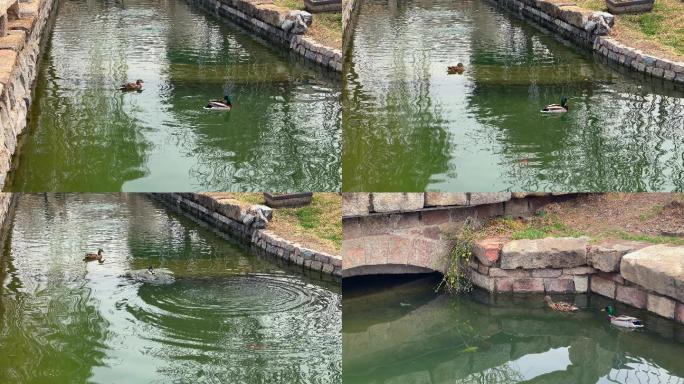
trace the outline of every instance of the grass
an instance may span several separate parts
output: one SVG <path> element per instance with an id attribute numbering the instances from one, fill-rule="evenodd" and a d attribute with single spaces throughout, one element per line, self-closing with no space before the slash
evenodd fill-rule
<path id="1" fill-rule="evenodd" d="M 313 15 L 313 23 L 305 35 L 310 36 L 319 42 L 331 47 L 341 49 L 342 43 L 342 16 L 340 12 L 335 13 L 318 13 Z M 273 0 L 274 4 L 279 7 L 291 10 L 305 10 L 304 0 Z"/>
<path id="2" fill-rule="evenodd" d="M 647 242 L 658 244 L 663 244 L 684 245 L 684 238 L 665 236 L 659 236 L 627 232 L 622 230 L 608 230 L 590 234 L 573 228 L 563 223 L 556 214 L 547 214 L 542 211 L 526 222 L 509 217 L 505 217 L 493 220 L 489 223 L 480 231 L 479 238 L 495 236 L 501 236 L 509 238 L 512 240 L 529 239 L 540 239 L 548 237 L 576 237 L 587 236 L 593 241 L 598 241 L 608 239 L 618 239 Z M 652 217 L 656 217 L 658 213 L 654 213 Z M 661 206 L 658 212 L 662 212 Z"/>
<path id="3" fill-rule="evenodd" d="M 681 60 L 684 56 L 684 3 L 680 0 L 656 0 L 652 11 L 648 13 L 616 15 L 615 24 L 611 33 L 619 40 L 624 43 L 654 54 L 665 54 L 673 59 Z M 599 0 L 577 0 L 577 6 L 600 11 L 607 10 L 605 1 Z"/>

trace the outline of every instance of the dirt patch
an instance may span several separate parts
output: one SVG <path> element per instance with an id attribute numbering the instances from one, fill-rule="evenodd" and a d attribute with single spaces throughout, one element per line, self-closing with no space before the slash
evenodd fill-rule
<path id="1" fill-rule="evenodd" d="M 481 232 L 485 236 L 502 236 L 506 238 L 539 238 L 551 236 L 588 236 L 595 240 L 610 238 L 617 238 L 662 243 L 684 244 L 684 194 L 672 193 L 608 193 L 587 195 L 566 202 L 549 204 L 538 211 L 533 217 L 524 219 L 503 218 L 493 220 L 485 225 Z"/>

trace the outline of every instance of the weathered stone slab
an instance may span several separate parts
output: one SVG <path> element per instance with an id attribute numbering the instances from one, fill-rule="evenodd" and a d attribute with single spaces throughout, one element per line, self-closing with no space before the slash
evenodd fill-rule
<path id="1" fill-rule="evenodd" d="M 453 193 L 431 192 L 427 192 L 425 195 L 425 206 L 461 206 L 468 205 L 468 198 L 466 193 Z"/>
<path id="2" fill-rule="evenodd" d="M 612 299 L 615 298 L 616 283 L 610 280 L 594 275 L 591 278 L 590 288 L 592 292 L 597 293 L 603 296 L 608 297 Z"/>
<path id="3" fill-rule="evenodd" d="M 616 294 L 615 298 L 619 301 L 633 306 L 642 309 L 646 307 L 647 296 L 645 291 L 638 287 L 632 286 L 624 286 L 618 285 L 616 290 Z"/>
<path id="4" fill-rule="evenodd" d="M 680 323 L 684 324 L 684 303 L 676 303 L 675 310 L 675 320 L 679 322 Z"/>
<path id="5" fill-rule="evenodd" d="M 684 247 L 661 245 L 649 246 L 628 254 L 623 257 L 620 265 L 621 274 L 625 279 L 647 289 L 675 299 L 681 302 L 684 301 Z"/>
<path id="6" fill-rule="evenodd" d="M 588 292 L 589 281 L 589 277 L 587 276 L 575 275 L 577 276 L 573 276 L 574 288 L 575 286 L 575 292 L 580 293 L 584 293 Z"/>
<path id="7" fill-rule="evenodd" d="M 512 288 L 513 292 L 544 292 L 545 288 L 543 279 L 529 278 L 523 279 L 516 279 L 513 281 Z"/>
<path id="8" fill-rule="evenodd" d="M 417 210 L 422 209 L 424 204 L 424 193 L 371 193 L 371 202 L 372 210 L 376 212 L 392 212 Z"/>
<path id="9" fill-rule="evenodd" d="M 491 292 L 495 290 L 495 280 L 489 276 L 483 275 L 475 271 L 471 271 L 470 276 L 472 283 L 476 286 L 487 290 Z"/>
<path id="10" fill-rule="evenodd" d="M 0 83 L 6 85 L 9 81 L 11 74 L 13 68 L 15 64 L 17 56 L 17 52 L 10 50 L 0 50 Z"/>
<path id="11" fill-rule="evenodd" d="M 588 262 L 591 265 L 595 268 L 604 272 L 617 272 L 620 268 L 620 261 L 625 254 L 630 253 L 650 245 L 649 243 L 623 240 L 608 240 L 592 245 L 590 248 L 587 256 Z"/>
<path id="12" fill-rule="evenodd" d="M 569 268 L 563 269 L 563 274 L 566 275 L 582 275 L 593 274 L 597 272 L 597 270 L 591 267 L 585 266 L 581 266 L 579 267 Z"/>
<path id="13" fill-rule="evenodd" d="M 507 201 L 511 199 L 511 192 L 481 192 L 479 193 L 471 193 L 469 201 L 471 205 L 475 205 L 492 204 Z"/>
<path id="14" fill-rule="evenodd" d="M 516 240 L 505 243 L 502 249 L 500 265 L 502 269 L 514 269 L 518 268 L 531 269 L 558 268 L 571 268 L 586 265 L 586 254 L 587 238 L 546 238 L 535 240 Z"/>
<path id="15" fill-rule="evenodd" d="M 369 213 L 370 203 L 370 193 L 342 193 L 342 216 L 351 216 L 366 215 Z"/>
<path id="16" fill-rule="evenodd" d="M 545 279 L 544 281 L 545 291 L 553 293 L 571 293 L 575 291 L 574 280 L 570 279 L 558 279 L 552 278 L 554 279 Z"/>
<path id="17" fill-rule="evenodd" d="M 662 296 L 652 294 L 648 294 L 647 303 L 647 309 L 651 312 L 655 313 L 661 316 L 669 319 L 673 319 L 675 314 L 675 310 L 676 302 L 672 299 Z"/>
<path id="18" fill-rule="evenodd" d="M 532 277 L 549 278 L 561 277 L 563 270 L 561 269 L 539 269 L 537 270 L 532 270 Z"/>
<path id="19" fill-rule="evenodd" d="M 529 270 L 520 269 L 510 270 L 506 270 L 498 268 L 490 268 L 489 271 L 490 276 L 495 277 L 525 278 L 532 276 Z"/>
<path id="20" fill-rule="evenodd" d="M 493 265 L 499 260 L 501 249 L 503 245 L 504 241 L 498 238 L 487 238 L 474 243 L 472 251 L 474 256 L 483 264 L 487 266 Z"/>

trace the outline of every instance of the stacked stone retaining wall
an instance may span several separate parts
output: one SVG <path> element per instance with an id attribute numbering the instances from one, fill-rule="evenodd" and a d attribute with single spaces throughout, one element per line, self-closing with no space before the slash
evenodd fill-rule
<path id="1" fill-rule="evenodd" d="M 358 14 L 359 4 L 362 0 L 344 0 L 343 3 L 342 17 L 343 39 L 343 47 L 342 51 L 346 52 L 350 45 L 352 40 L 356 18 Z"/>
<path id="2" fill-rule="evenodd" d="M 281 28 L 287 15 L 267 5 L 263 5 L 253 1 L 245 0 L 185 0 L 193 4 L 199 6 L 213 13 L 218 17 L 229 20 L 261 36 L 278 45 L 284 46 L 313 63 L 337 72 L 342 72 L 342 55 L 341 50 L 326 46 L 305 35 L 294 34 L 286 31 Z M 316 18 L 314 14 L 314 24 Z"/>
<path id="3" fill-rule="evenodd" d="M 261 218 L 259 212 L 266 212 L 265 216 L 269 216 L 267 207 L 256 205 L 248 205 L 229 198 L 225 198 L 226 194 L 216 193 L 156 193 L 151 195 L 155 198 L 175 207 L 209 224 L 220 231 L 226 233 L 254 246 L 257 250 L 282 260 L 292 265 L 296 265 L 308 270 L 341 278 L 342 259 L 338 256 L 307 248 L 293 241 L 288 240 L 277 235 L 267 229 L 268 221 Z"/>
<path id="4" fill-rule="evenodd" d="M 592 292 L 641 309 L 684 323 L 684 247 L 622 240 L 608 240 L 597 243 L 590 243 L 588 238 L 549 238 L 534 240 L 520 240 L 506 241 L 495 237 L 477 242 L 473 248 L 474 258 L 470 263 L 472 283 L 491 292 L 506 293 L 544 293 L 559 294 Z"/>
<path id="5" fill-rule="evenodd" d="M 11 165 L 12 157 L 17 150 L 18 138 L 25 130 L 27 123 L 27 118 L 32 102 L 32 91 L 38 71 L 38 64 L 42 46 L 46 41 L 51 25 L 53 11 L 56 7 L 57 0 L 34 0 L 18 2 L 18 12 L 9 19 L 6 26 L 8 34 L 0 39 L 0 127 L 2 131 L 0 138 L 0 188 L 4 187 Z"/>
<path id="6" fill-rule="evenodd" d="M 609 35 L 610 30 L 614 22 L 614 17 L 610 13 L 593 11 L 579 7 L 573 1 L 553 0 L 491 0 L 516 12 L 524 18 L 533 20 L 543 26 L 583 47 L 591 49 L 598 54 L 617 64 L 653 77 L 678 84 L 684 84 L 684 63 L 644 53 L 640 50 L 620 43 Z"/>

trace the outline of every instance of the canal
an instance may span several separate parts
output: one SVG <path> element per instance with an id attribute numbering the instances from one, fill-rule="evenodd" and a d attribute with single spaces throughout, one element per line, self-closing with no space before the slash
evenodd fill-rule
<path id="1" fill-rule="evenodd" d="M 337 190 L 341 184 L 340 82 L 339 75 L 308 65 L 287 50 L 275 47 L 235 26 L 225 24 L 180 0 L 139 0 L 121 1 L 61 0 L 52 33 L 41 61 L 29 123 L 7 190 L 30 192 L 194 191 Z M 234 108 L 230 113 L 202 110 L 209 99 L 222 99 L 225 92 L 232 96 Z M 119 84 L 137 80 L 144 80 L 144 91 L 124 93 L 118 90 Z"/>
<path id="2" fill-rule="evenodd" d="M 684 383 L 684 368 L 680 362 L 684 352 L 684 326 L 648 313 L 620 305 L 616 307 L 617 313 L 640 317 L 646 324 L 643 330 L 631 331 L 613 327 L 601 310 L 609 300 L 593 295 L 567 296 L 565 300 L 574 301 L 581 310 L 576 313 L 563 313 L 549 310 L 540 295 L 506 295 L 492 296 L 479 290 L 459 297 L 434 292 L 441 277 L 376 278 L 345 279 L 343 283 L 343 383 L 350 383 L 532 383 Z"/>
<path id="3" fill-rule="evenodd" d="M 269 382 L 341 383 L 341 291 L 339 285 L 308 277 L 275 263 L 272 258 L 254 255 L 240 244 L 142 195 L 136 194 L 21 194 L 18 199 L 0 264 L 0 383 L 85 382 L 111 383 L 222 382 L 258 383 Z M 105 263 L 82 261 L 85 252 L 94 252 L 99 248 L 104 249 Z M 140 275 L 149 265 L 167 279 L 149 281 Z"/>
<path id="4" fill-rule="evenodd" d="M 487 0 L 362 0 L 351 47 L 345 54 L 345 84 L 343 94 L 343 191 L 414 191 L 435 190 L 458 191 L 661 191 L 684 190 L 684 91 L 668 84 L 612 68 L 586 50 L 580 49 Z M 563 114 L 543 114 L 539 111 L 548 104 L 559 103 L 562 97 L 568 97 L 570 110 Z M 466 67 L 463 75 L 447 74 L 447 68 L 461 62 Z"/>

